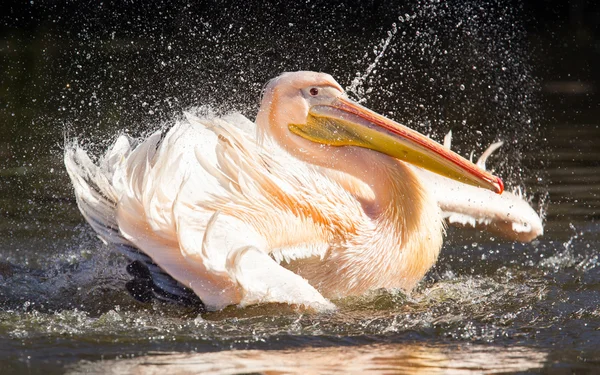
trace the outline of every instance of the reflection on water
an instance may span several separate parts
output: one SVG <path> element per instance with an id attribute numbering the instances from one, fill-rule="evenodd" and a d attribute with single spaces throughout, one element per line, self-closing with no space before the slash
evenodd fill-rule
<path id="1" fill-rule="evenodd" d="M 413 344 L 396 344 L 394 345 L 381 345 L 315 348 L 298 350 L 272 351 L 245 350 L 210 353 L 161 354 L 145 356 L 129 360 L 107 361 L 85 364 L 71 370 L 68 374 L 180 374 L 184 373 L 211 374 L 245 374 L 249 373 L 272 374 L 383 374 L 397 373 L 406 374 L 462 374 L 485 373 L 489 374 L 542 369 L 548 356 L 545 352 L 525 347 L 500 348 L 478 345 L 442 346 L 432 346 Z"/>

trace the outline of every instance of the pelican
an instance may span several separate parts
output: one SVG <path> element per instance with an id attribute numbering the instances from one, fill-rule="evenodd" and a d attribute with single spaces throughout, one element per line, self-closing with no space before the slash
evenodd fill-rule
<path id="1" fill-rule="evenodd" d="M 132 294 L 143 301 L 150 294 L 158 299 L 182 302 L 201 301 L 207 310 L 218 310 L 230 305 L 244 306 L 261 303 L 284 303 L 320 310 L 335 308 L 332 299 L 361 294 L 376 288 L 394 288 L 410 291 L 435 263 L 441 248 L 445 228 L 442 204 L 465 187 L 480 193 L 503 194 L 502 180 L 427 137 L 367 109 L 348 98 L 339 84 L 328 74 L 302 71 L 283 74 L 267 83 L 255 124 L 238 114 L 223 116 L 187 114 L 166 132 L 157 131 L 139 143 L 120 135 L 96 165 L 77 143 L 67 145 L 64 158 L 81 213 L 104 242 L 118 248 L 134 261 L 127 269 L 138 281 L 127 286 Z M 463 216 L 478 208 L 460 204 L 453 209 Z M 496 219 L 497 213 L 482 215 L 486 226 Z M 447 181 L 453 182 L 449 189 L 443 189 Z"/>

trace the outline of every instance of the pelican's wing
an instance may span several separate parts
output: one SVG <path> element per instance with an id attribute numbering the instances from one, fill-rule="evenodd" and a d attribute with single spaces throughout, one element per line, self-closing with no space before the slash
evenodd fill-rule
<path id="1" fill-rule="evenodd" d="M 74 185 L 80 208 L 86 218 L 105 241 L 126 249 L 129 257 L 146 263 L 153 278 L 161 279 L 165 272 L 177 281 L 172 283 L 193 290 L 210 310 L 216 310 L 231 304 L 246 304 L 264 302 L 283 302 L 320 308 L 333 306 L 304 279 L 279 265 L 270 254 L 280 245 L 282 257 L 300 258 L 323 253 L 327 248 L 317 238 L 302 251 L 293 244 L 279 242 L 281 232 L 276 229 L 297 224 L 299 238 L 314 238 L 319 225 L 304 225 L 290 199 L 307 185 L 281 179 L 284 168 L 278 168 L 274 159 L 260 152 L 252 136 L 253 126 L 235 115 L 225 118 L 188 116 L 164 134 L 156 132 L 132 149 L 126 137 L 120 138 L 96 166 L 82 149 L 71 146 L 65 154 L 65 162 Z M 133 274 L 145 274 L 134 267 Z M 229 122 L 240 122 L 239 126 Z"/>
<path id="2" fill-rule="evenodd" d="M 206 171 L 210 171 L 223 190 L 218 194 L 197 202 L 198 206 L 213 212 L 218 211 L 230 216 L 242 219 L 245 223 L 254 223 L 254 228 L 265 241 L 269 253 L 279 262 L 315 257 L 323 257 L 329 246 L 331 232 L 336 230 L 336 225 L 359 225 L 355 222 L 349 223 L 349 218 L 361 218 L 365 215 L 359 202 L 343 187 L 330 179 L 317 167 L 299 161 L 280 148 L 277 144 L 268 138 L 264 139 L 260 145 L 244 131 L 221 119 L 213 119 L 211 130 L 218 135 L 218 143 L 216 147 L 216 162 L 210 162 L 202 150 L 196 147 L 196 157 Z M 189 120 L 203 122 L 203 119 Z"/>
<path id="3" fill-rule="evenodd" d="M 543 234 L 543 225 L 539 216 L 524 199 L 510 192 L 505 192 L 501 195 L 479 188 L 459 183 L 423 170 L 417 171 L 434 194 L 445 218 L 449 224 L 467 226 L 485 229 L 503 236 L 507 238 L 524 242 L 528 242 Z"/>
<path id="4" fill-rule="evenodd" d="M 503 194 L 499 195 L 487 190 L 468 185 L 443 177 L 420 168 L 414 168 L 425 184 L 435 196 L 444 217 L 449 224 L 455 225 L 468 226 L 485 229 L 503 236 L 507 238 L 524 242 L 528 242 L 543 234 L 543 224 L 541 218 L 521 195 L 505 191 Z M 478 166 L 485 168 L 485 160 L 503 144 L 499 142 L 491 145 L 482 155 L 477 162 Z M 444 143 L 446 147 L 450 146 L 451 138 L 450 132 L 446 137 Z"/>
<path id="5" fill-rule="evenodd" d="M 121 179 L 122 169 L 131 152 L 130 140 L 125 136 L 120 136 L 96 165 L 82 148 L 75 143 L 66 144 L 64 158 L 66 169 L 73 184 L 78 205 L 84 217 L 96 232 L 103 242 L 111 245 L 135 262 L 128 266 L 128 271 L 136 278 L 126 284 L 134 298 L 146 300 L 152 296 L 160 300 L 189 304 L 195 304 L 199 302 L 196 296 L 166 273 L 149 257 L 124 236 L 120 229 L 117 217 L 118 202 L 123 188 Z M 157 141 L 157 136 L 150 137 L 149 144 Z"/>

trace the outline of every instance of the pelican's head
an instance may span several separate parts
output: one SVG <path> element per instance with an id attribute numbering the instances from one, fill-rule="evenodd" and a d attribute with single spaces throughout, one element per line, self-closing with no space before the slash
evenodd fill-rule
<path id="1" fill-rule="evenodd" d="M 329 74 L 303 71 L 282 74 L 269 82 L 266 86 L 261 107 L 257 119 L 259 131 L 269 134 L 289 152 L 307 161 L 311 162 L 311 155 L 323 155 L 323 148 L 338 147 L 356 147 L 376 151 L 458 181 L 468 184 L 488 189 L 501 194 L 504 188 L 501 179 L 481 169 L 472 163 L 427 137 L 415 131 L 382 116 L 349 99 L 340 85 Z"/>

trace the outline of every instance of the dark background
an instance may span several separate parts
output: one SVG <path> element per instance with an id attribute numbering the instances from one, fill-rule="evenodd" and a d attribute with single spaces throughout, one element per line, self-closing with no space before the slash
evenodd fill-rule
<path id="1" fill-rule="evenodd" d="M 313 1 L 308 2 L 170 1 L 28 1 L 2 3 L 0 58 L 1 75 L 0 139 L 13 141 L 28 137 L 26 130 L 54 134 L 54 128 L 69 120 L 78 119 L 90 125 L 129 127 L 145 122 L 169 118 L 175 110 L 198 104 L 237 106 L 241 111 L 256 107 L 262 83 L 284 70 L 309 69 L 330 72 L 346 86 L 356 71 L 363 71 L 370 61 L 361 57 L 383 38 L 400 14 L 413 14 L 424 7 L 415 2 L 363 1 Z M 456 2 L 448 7 L 439 6 L 424 17 L 430 20 L 413 22 L 414 28 L 422 32 L 430 29 L 446 47 L 454 47 L 450 52 L 455 60 L 461 60 L 455 42 L 461 38 L 458 23 L 473 18 L 472 28 L 485 35 L 474 38 L 478 43 L 510 43 L 490 53 L 499 62 L 509 63 L 510 79 L 521 80 L 524 85 L 538 84 L 530 93 L 580 93 L 587 97 L 596 92 L 600 75 L 600 7 L 594 0 L 525 2 L 505 1 Z M 393 69 L 380 69 L 380 77 L 404 80 L 414 87 L 429 86 L 431 92 L 439 92 L 439 85 L 417 82 L 406 63 Z M 564 120 L 573 120 L 573 116 L 585 116 L 586 108 L 598 103 L 593 100 L 582 100 L 581 107 L 550 111 L 554 117 L 569 111 Z M 407 121 L 418 115 L 408 104 L 382 100 L 374 106 L 393 107 Z M 387 60 L 415 59 L 415 48 L 407 47 L 404 55 L 388 53 Z M 432 103 L 426 88 L 419 94 L 425 103 Z M 510 60 L 498 56 L 503 48 L 513 55 Z M 416 37 L 395 42 L 414 43 Z M 442 49 L 439 44 L 427 46 L 431 50 Z M 397 76 L 399 70 L 405 70 L 405 76 Z"/>
<path id="2" fill-rule="evenodd" d="M 420 10 L 417 2 L 360 1 L 313 1 L 308 2 L 170 1 L 28 1 L 2 3 L 0 30 L 1 78 L 0 138 L 14 140 L 41 115 L 60 121 L 69 118 L 88 118 L 93 111 L 100 110 L 100 123 L 126 122 L 120 126 L 171 116 L 161 102 L 172 96 L 173 106 L 184 108 L 199 102 L 215 104 L 225 100 L 244 109 L 251 104 L 256 106 L 261 84 L 283 70 L 310 69 L 330 72 L 346 85 L 356 71 L 364 71 L 369 60 L 360 58 L 382 39 L 400 15 Z M 457 37 L 454 21 L 479 16 L 472 26 L 496 43 L 508 42 L 518 44 L 507 47 L 514 60 L 493 56 L 500 61 L 529 67 L 520 71 L 530 75 L 524 82 L 534 78 L 545 92 L 581 92 L 584 96 L 596 92 L 600 74 L 600 6 L 594 0 L 525 2 L 503 1 L 456 2 L 462 6 L 439 7 L 430 13 L 446 13 L 435 18 L 429 15 L 432 25 L 417 24 L 414 29 L 440 31 L 438 38 L 450 48 Z M 139 118 L 147 111 L 137 109 L 144 103 L 163 111 Z M 86 108 L 77 105 L 78 98 L 93 103 Z M 406 48 L 410 58 L 414 58 L 414 48 Z M 560 88 L 556 81 L 573 82 Z M 408 57 L 388 55 L 388 60 Z M 68 113 L 56 113 L 60 109 Z"/>

